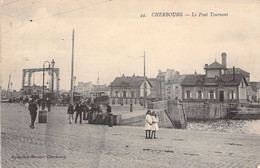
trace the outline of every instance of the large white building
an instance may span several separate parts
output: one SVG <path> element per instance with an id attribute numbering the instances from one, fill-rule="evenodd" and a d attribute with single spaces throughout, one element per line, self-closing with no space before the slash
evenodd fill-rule
<path id="1" fill-rule="evenodd" d="M 78 94 L 79 93 L 84 97 L 90 97 L 91 95 L 90 93 L 94 91 L 94 88 L 92 83 L 91 81 L 86 83 L 84 82 L 78 82 L 78 84 L 75 88 L 75 90 Z"/>

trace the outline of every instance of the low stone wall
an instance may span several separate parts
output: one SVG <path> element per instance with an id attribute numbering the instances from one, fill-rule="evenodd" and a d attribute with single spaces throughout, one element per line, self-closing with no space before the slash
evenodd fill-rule
<path id="1" fill-rule="evenodd" d="M 222 119 L 226 117 L 227 113 L 227 104 L 215 103 L 182 103 L 186 111 L 187 119 L 190 120 L 209 120 Z"/>
<path id="2" fill-rule="evenodd" d="M 120 124 L 121 125 L 135 126 L 144 127 L 145 123 L 145 114 L 143 115 L 134 117 L 125 119 L 121 119 Z M 159 121 L 159 127 L 164 128 L 171 128 L 174 126 L 171 123 L 171 122 L 165 113 L 164 110 L 158 110 L 160 111 L 156 111 L 158 115 Z"/>

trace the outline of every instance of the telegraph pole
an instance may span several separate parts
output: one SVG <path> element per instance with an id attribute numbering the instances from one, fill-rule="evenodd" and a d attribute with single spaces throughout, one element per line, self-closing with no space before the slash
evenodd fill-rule
<path id="1" fill-rule="evenodd" d="M 146 97 L 145 95 L 145 91 L 146 87 L 145 89 L 146 84 L 145 86 L 146 79 L 146 76 L 145 69 L 146 71 L 145 66 L 145 50 L 144 53 L 144 109 L 146 107 L 145 98 Z"/>
<path id="2" fill-rule="evenodd" d="M 73 80 L 74 76 L 73 72 L 74 68 L 74 30 L 73 28 L 72 39 L 72 55 L 71 70 L 71 88 L 70 92 L 71 90 L 70 97 L 70 101 L 73 105 Z"/>
<path id="3" fill-rule="evenodd" d="M 7 90 L 7 97 L 9 97 L 10 87 L 10 85 L 11 73 L 9 74 L 9 78 Z"/>

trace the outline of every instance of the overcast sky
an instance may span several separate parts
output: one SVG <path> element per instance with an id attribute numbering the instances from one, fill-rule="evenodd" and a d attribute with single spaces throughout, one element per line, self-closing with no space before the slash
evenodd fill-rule
<path id="1" fill-rule="evenodd" d="M 174 69 L 182 74 L 190 74 L 196 72 L 204 74 L 203 66 L 216 60 L 221 63 L 221 52 L 227 52 L 227 67 L 237 66 L 251 73 L 251 81 L 260 81 L 260 0 L 219 0 L 213 1 L 195 0 L 188 0 L 184 2 L 177 0 L 133 0 L 129 1 L 123 0 L 88 0 L 7 0 L 1 2 L 1 75 L 3 89 L 7 88 L 9 73 L 12 77 L 13 89 L 20 90 L 22 82 L 22 68 L 41 68 L 44 61 L 55 59 L 55 66 L 61 70 L 61 89 L 70 89 L 70 77 L 72 45 L 72 30 L 75 29 L 75 75 L 78 81 L 97 83 L 98 72 L 101 84 L 109 84 L 114 78 L 123 74 L 130 76 L 134 73 L 138 75 L 143 75 L 143 60 L 142 55 L 146 52 L 146 73 L 148 77 L 156 77 L 158 70 Z M 190 14 L 190 16 L 176 17 L 151 17 L 152 12 L 183 12 L 183 15 Z M 228 13 L 228 16 L 210 17 L 191 17 L 192 12 L 197 13 Z M 31 81 L 38 85 L 42 85 L 41 73 L 36 73 Z M 141 14 L 147 14 L 144 18 L 140 17 Z"/>

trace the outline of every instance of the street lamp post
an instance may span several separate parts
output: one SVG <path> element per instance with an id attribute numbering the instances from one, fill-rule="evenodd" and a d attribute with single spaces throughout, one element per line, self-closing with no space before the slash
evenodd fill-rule
<path id="1" fill-rule="evenodd" d="M 54 89 L 54 70 L 55 62 L 53 58 L 51 64 L 52 65 L 51 78 L 51 91 L 53 95 Z"/>
<path id="2" fill-rule="evenodd" d="M 42 110 L 46 109 L 45 108 L 44 103 L 44 87 L 45 83 L 44 85 L 45 73 L 45 63 L 48 63 L 49 65 L 49 69 L 50 67 L 50 62 L 49 61 L 45 61 L 43 64 L 43 87 L 42 100 Z"/>

